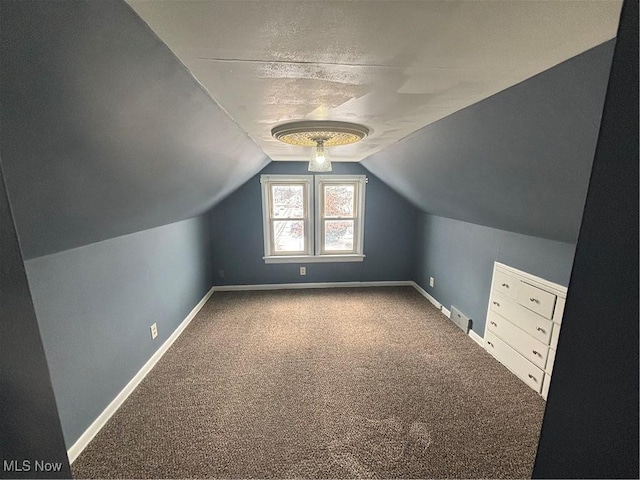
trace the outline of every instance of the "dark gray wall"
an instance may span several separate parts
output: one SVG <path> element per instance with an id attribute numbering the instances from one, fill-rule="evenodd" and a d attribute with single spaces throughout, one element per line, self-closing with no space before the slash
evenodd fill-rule
<path id="1" fill-rule="evenodd" d="M 364 166 L 427 213 L 483 225 L 503 230 L 570 243 L 576 242 L 598 132 L 614 41 L 609 41 L 536 76 L 430 125 L 363 161 Z"/>
<path id="2" fill-rule="evenodd" d="M 273 162 L 210 212 L 211 222 L 214 282 L 218 285 L 356 281 L 410 280 L 413 260 L 414 226 L 417 210 L 378 179 L 357 163 L 333 163 L 334 174 L 366 174 L 369 180 L 366 190 L 364 253 L 366 257 L 364 262 L 346 263 L 280 264 L 265 264 L 262 258 L 264 254 L 260 174 L 309 174 L 306 162 Z M 307 265 L 307 276 L 299 276 L 300 265 Z M 224 279 L 217 276 L 220 269 L 225 271 Z"/>
<path id="3" fill-rule="evenodd" d="M 0 478 L 70 478 L 71 476 L 51 382 L 30 293 L 25 270 L 6 192 L 2 168 L 0 164 L 0 390 Z M 35 471 L 35 461 L 56 462 L 61 464 L 60 472 L 48 473 Z M 17 461 L 21 469 L 26 466 L 23 462 L 28 461 L 29 471 L 5 470 L 5 462 Z"/>
<path id="4" fill-rule="evenodd" d="M 170 335 L 211 287 L 207 217 L 196 218 L 26 261 L 27 273 L 50 371 L 67 447 L 71 446 Z M 156 321 L 160 335 L 154 342 L 150 337 L 150 325 Z"/>
<path id="5" fill-rule="evenodd" d="M 473 320 L 473 331 L 483 337 L 493 269 L 494 260 L 565 286 L 568 285 L 574 255 L 575 245 L 523 235 L 422 213 L 417 219 L 416 260 L 414 274 L 414 280 L 449 310 L 453 304 Z M 434 288 L 429 287 L 429 276 L 435 279 Z"/>
<path id="6" fill-rule="evenodd" d="M 639 394 L 638 223 L 638 178 L 639 174 L 638 131 L 638 1 L 626 1 L 623 6 L 617 42 L 590 184 L 569 289 L 555 364 L 533 474 L 533 478 L 639 478 Z"/>
<path id="7" fill-rule="evenodd" d="M 201 215 L 262 168 L 269 160 L 249 137 L 221 110 L 178 60 L 124 1 L 3 1 L 0 31 L 1 130 L 0 135 L 7 188 L 13 203 L 15 220 L 25 258 L 29 259 Z"/>

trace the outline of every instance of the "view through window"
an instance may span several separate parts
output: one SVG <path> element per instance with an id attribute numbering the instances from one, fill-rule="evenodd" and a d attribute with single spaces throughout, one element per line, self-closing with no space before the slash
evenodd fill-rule
<path id="1" fill-rule="evenodd" d="M 364 258 L 363 249 L 364 202 L 366 177 L 362 175 L 297 175 L 293 176 L 279 175 L 263 175 L 261 179 L 262 189 L 265 260 L 269 263 L 280 263 L 302 261 L 360 261 Z"/>

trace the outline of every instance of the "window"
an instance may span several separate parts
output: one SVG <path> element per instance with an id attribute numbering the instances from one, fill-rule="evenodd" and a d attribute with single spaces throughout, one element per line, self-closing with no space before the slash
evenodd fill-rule
<path id="1" fill-rule="evenodd" d="M 261 175 L 262 191 L 264 243 L 264 259 L 266 263 L 331 262 L 363 261 L 363 231 L 366 177 L 362 175 L 323 175 L 314 177 L 310 175 Z"/>
<path id="2" fill-rule="evenodd" d="M 316 205 L 316 236 L 317 255 L 340 254 L 363 254 L 363 240 L 364 198 L 365 176 L 315 176 Z"/>
<path id="3" fill-rule="evenodd" d="M 312 176 L 296 176 L 292 177 L 276 175 L 270 176 L 261 176 L 263 199 L 263 211 L 265 258 L 277 256 L 282 257 L 311 255 L 313 251 L 311 238 L 313 227 L 310 216 Z"/>

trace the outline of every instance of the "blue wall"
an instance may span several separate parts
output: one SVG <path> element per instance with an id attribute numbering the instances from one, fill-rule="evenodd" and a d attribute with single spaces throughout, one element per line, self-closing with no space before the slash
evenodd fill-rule
<path id="1" fill-rule="evenodd" d="M 29 288 L 24 264 L 5 186 L 0 158 L 0 250 L 1 254 L 0 285 L 0 444 L 1 478 L 72 478 L 67 457 L 60 423 L 46 359 Z M 36 459 L 59 463 L 63 466 L 59 472 L 40 472 L 36 469 L 22 472 L 5 469 L 5 463 L 16 459 L 22 467 L 22 460 L 32 461 Z"/>
<path id="2" fill-rule="evenodd" d="M 214 284 L 219 285 L 357 281 L 411 280 L 414 246 L 416 209 L 373 175 L 357 163 L 334 163 L 334 174 L 366 174 L 369 180 L 366 191 L 364 251 L 366 257 L 363 262 L 347 263 L 279 264 L 264 264 L 264 256 L 260 174 L 309 174 L 306 162 L 273 162 L 211 211 L 212 261 Z M 307 265 L 307 276 L 299 276 L 300 265 Z M 224 269 L 225 277 L 219 278 L 218 271 Z"/>
<path id="3" fill-rule="evenodd" d="M 200 216 L 260 170 L 269 160 L 245 132 L 231 120 L 176 57 L 124 1 L 3 1 L 0 22 L 0 121 L 2 125 L 0 132 L 5 178 L 24 257 L 29 259 Z"/>
<path id="4" fill-rule="evenodd" d="M 414 279 L 419 285 L 448 309 L 453 305 L 473 319 L 473 330 L 483 337 L 494 261 L 500 262 L 565 286 L 569 282 L 576 245 L 548 240 L 495 229 L 465 222 L 420 213 L 417 219 L 417 240 Z M 429 277 L 435 277 L 434 288 L 429 287 Z"/>
<path id="5" fill-rule="evenodd" d="M 638 231 L 639 179 L 639 96 L 638 85 L 639 55 L 638 34 L 639 10 L 637 1 L 625 1 L 622 10 L 617 42 L 594 163 L 580 232 L 549 393 L 532 478 L 640 478 L 639 457 L 639 315 L 638 292 L 639 278 Z"/>
<path id="6" fill-rule="evenodd" d="M 362 161 L 362 165 L 421 209 L 431 214 L 562 242 L 576 243 L 593 160 L 615 40 L 611 40 L 524 81 L 429 125 Z"/>
<path id="7" fill-rule="evenodd" d="M 27 273 L 67 447 L 71 446 L 139 370 L 196 305 L 210 288 L 208 226 L 205 216 L 180 222 L 26 261 Z M 155 341 L 151 341 L 149 327 L 156 321 L 160 335 Z"/>

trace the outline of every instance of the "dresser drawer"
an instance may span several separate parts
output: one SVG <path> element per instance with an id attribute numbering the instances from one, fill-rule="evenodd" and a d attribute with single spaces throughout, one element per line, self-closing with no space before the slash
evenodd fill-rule
<path id="1" fill-rule="evenodd" d="M 538 393 L 540 393 L 543 384 L 544 374 L 542 370 L 538 368 L 488 330 L 485 334 L 485 349 L 495 357 L 499 361 Z"/>
<path id="2" fill-rule="evenodd" d="M 537 366 L 544 369 L 546 364 L 548 351 L 549 349 L 547 345 L 540 342 L 529 335 L 493 311 L 491 311 L 489 315 L 487 328 L 505 342 Z"/>
<path id="3" fill-rule="evenodd" d="M 537 340 L 548 346 L 552 332 L 552 322 L 535 313 L 496 291 L 493 291 L 490 306 L 490 310 L 499 314 L 504 318 L 508 319 L 512 323 L 516 325 Z"/>
<path id="4" fill-rule="evenodd" d="M 521 281 L 517 291 L 517 299 L 518 303 L 548 319 L 552 319 L 556 300 L 556 295 L 553 294 Z"/>
<path id="5" fill-rule="evenodd" d="M 520 283 L 520 280 L 500 270 L 496 269 L 494 272 L 493 285 L 492 289 L 497 291 L 513 298 L 517 298 L 518 292 L 518 287 Z"/>

